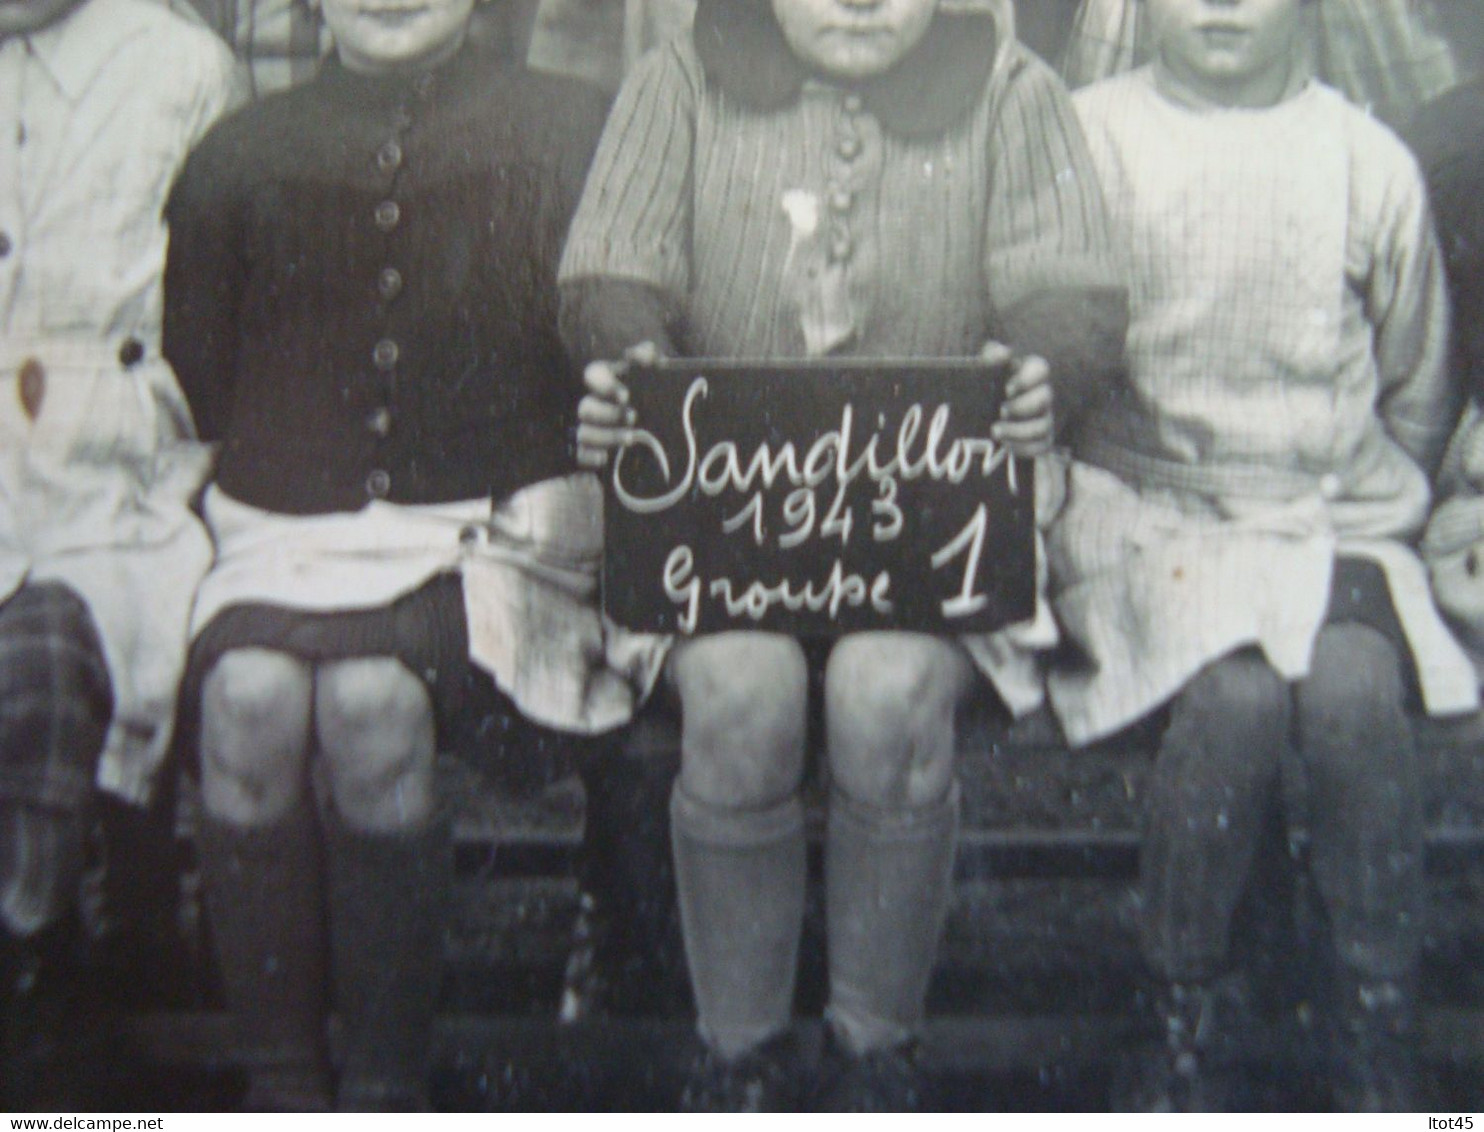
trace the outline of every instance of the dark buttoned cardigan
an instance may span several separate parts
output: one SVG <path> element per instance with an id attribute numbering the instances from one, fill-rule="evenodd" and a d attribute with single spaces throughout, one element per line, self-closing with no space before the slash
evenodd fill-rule
<path id="1" fill-rule="evenodd" d="M 243 502 L 278 513 L 311 514 L 358 509 L 374 498 L 411 504 L 506 496 L 522 486 L 574 470 L 571 429 L 581 385 L 558 340 L 555 276 L 563 241 L 603 119 L 603 99 L 578 83 L 526 73 L 471 43 L 440 68 L 414 79 L 362 77 L 331 60 L 310 84 L 251 105 L 216 128 L 192 156 L 170 199 L 164 344 L 204 439 L 221 441 L 217 477 L 220 488 Z"/>

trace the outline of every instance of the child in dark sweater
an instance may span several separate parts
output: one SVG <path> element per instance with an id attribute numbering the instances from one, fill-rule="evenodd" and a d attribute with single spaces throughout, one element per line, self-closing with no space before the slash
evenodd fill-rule
<path id="1" fill-rule="evenodd" d="M 339 51 L 314 82 L 258 103 L 224 124 L 197 150 L 173 196 L 165 341 L 204 436 L 221 443 L 216 483 L 204 502 L 218 557 L 198 596 L 187 706 L 199 706 L 203 802 L 200 856 L 227 995 L 255 1057 L 250 1107 L 315 1107 L 330 1103 L 325 1044 L 326 944 L 346 1041 L 337 1102 L 344 1109 L 425 1105 L 424 1060 L 441 965 L 442 914 L 451 876 L 449 831 L 435 804 L 434 755 L 468 698 L 499 688 L 528 719 L 578 732 L 604 731 L 626 720 L 649 678 L 642 654 L 612 652 L 594 603 L 599 532 L 597 482 L 574 471 L 570 438 L 575 377 L 557 337 L 555 275 L 562 241 L 602 119 L 602 100 L 577 85 L 512 68 L 466 37 L 472 0 L 432 0 L 406 9 L 328 0 L 324 8 Z M 308 790 L 311 753 L 322 759 L 330 791 L 323 832 Z"/>

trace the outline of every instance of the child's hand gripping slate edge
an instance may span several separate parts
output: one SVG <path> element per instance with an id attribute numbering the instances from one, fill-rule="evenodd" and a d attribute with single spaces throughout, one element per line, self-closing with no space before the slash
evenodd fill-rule
<path id="1" fill-rule="evenodd" d="M 578 406 L 577 461 L 583 468 L 600 469 L 606 465 L 610 452 L 633 443 L 636 412 L 629 404 L 629 393 L 622 380 L 632 365 L 651 366 L 661 357 L 653 343 L 646 341 L 627 349 L 621 361 L 600 360 L 589 363 L 584 369 L 584 382 L 587 392 Z"/>
<path id="2" fill-rule="evenodd" d="M 992 365 L 1010 365 L 1012 372 L 1007 384 L 999 421 L 993 428 L 994 439 L 1005 445 L 1016 457 L 1029 458 L 1043 455 L 1051 449 L 1054 437 L 1053 391 L 1048 363 L 1039 356 L 1016 357 L 1008 346 L 991 341 L 981 349 L 980 358 Z"/>

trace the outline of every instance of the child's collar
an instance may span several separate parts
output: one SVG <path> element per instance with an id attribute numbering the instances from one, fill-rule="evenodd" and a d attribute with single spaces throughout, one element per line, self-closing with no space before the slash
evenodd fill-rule
<path id="1" fill-rule="evenodd" d="M 858 84 L 862 99 L 887 132 L 910 138 L 937 137 L 970 111 L 983 91 L 996 62 L 999 31 L 990 12 L 953 12 L 938 10 L 921 42 L 887 74 Z M 809 72 L 788 47 L 768 0 L 699 0 L 693 31 L 694 43 L 709 80 L 717 84 L 727 95 L 758 111 L 780 111 L 797 101 Z"/>
<path id="2" fill-rule="evenodd" d="M 99 0 L 84 0 L 50 24 L 31 33 L 14 37 L 27 43 L 29 52 L 42 66 L 58 89 L 72 102 L 80 101 L 101 70 L 128 39 L 148 36 L 156 30 L 151 21 L 150 10 Z"/>
<path id="3" fill-rule="evenodd" d="M 482 67 L 491 65 L 479 48 L 467 37 L 454 53 L 428 69 L 409 73 L 369 74 L 347 68 L 337 54 L 333 52 L 322 61 L 319 74 L 323 85 L 334 96 L 351 105 L 368 109 L 378 109 L 411 101 L 435 100 L 467 87 Z"/>
<path id="4" fill-rule="evenodd" d="M 1283 105 L 1293 100 L 1311 86 L 1314 80 L 1313 69 L 1305 55 L 1295 51 L 1290 71 L 1277 98 L 1271 103 L 1252 106 L 1223 103 L 1212 99 L 1189 85 L 1170 69 L 1162 57 L 1157 54 L 1148 66 L 1154 87 L 1166 100 L 1190 110 L 1205 112 L 1257 113 Z"/>

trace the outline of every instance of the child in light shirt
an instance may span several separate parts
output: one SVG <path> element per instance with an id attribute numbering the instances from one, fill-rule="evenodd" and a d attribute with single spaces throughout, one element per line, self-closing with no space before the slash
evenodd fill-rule
<path id="1" fill-rule="evenodd" d="M 1410 154 L 1386 128 L 1310 77 L 1298 40 L 1303 0 L 1144 0 L 1157 51 L 1152 65 L 1080 91 L 1076 102 L 1101 176 L 1130 290 L 1127 386 L 1076 432 L 1067 504 L 1048 538 L 1057 613 L 1083 658 L 1050 673 L 1051 697 L 1070 742 L 1084 745 L 1166 706 L 1170 713 L 1153 770 L 1141 867 L 1144 955 L 1161 983 L 1169 1052 L 1145 1099 L 1154 1106 L 1203 1108 L 1223 1104 L 1206 1046 L 1216 991 L 1227 971 L 1230 924 L 1279 783 L 1284 745 L 1295 741 L 1307 777 L 1312 872 L 1333 926 L 1339 961 L 1336 1104 L 1343 1109 L 1410 1105 L 1410 1008 L 1422 933 L 1423 787 L 1406 708 L 1415 688 L 1432 714 L 1470 711 L 1478 700 L 1465 659 L 1437 615 L 1413 549 L 1431 506 L 1431 483 L 1460 400 L 1448 374 L 1448 296 L 1423 184 Z"/>

